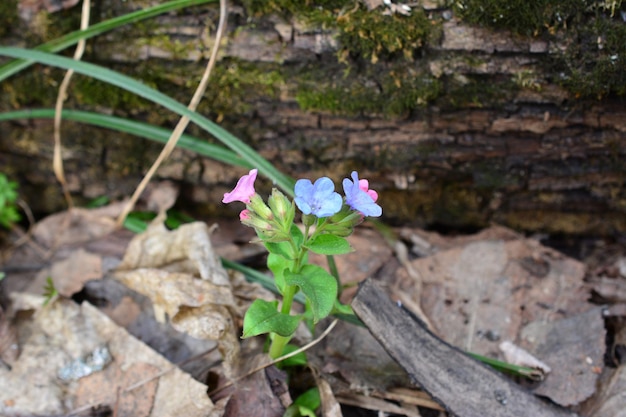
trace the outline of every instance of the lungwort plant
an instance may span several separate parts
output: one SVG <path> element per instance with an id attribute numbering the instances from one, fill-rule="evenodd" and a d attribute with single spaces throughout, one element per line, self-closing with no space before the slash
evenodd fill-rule
<path id="1" fill-rule="evenodd" d="M 377 217 L 382 214 L 382 209 L 376 202 L 378 194 L 369 188 L 368 180 L 358 178 L 357 172 L 352 172 L 351 177 L 343 180 L 344 197 L 337 193 L 333 181 L 327 177 L 318 178 L 314 183 L 307 179 L 301 179 L 296 182 L 294 190 L 295 197 L 293 202 L 275 187 L 266 202 L 253 188 L 258 171 L 254 169 L 241 177 L 233 191 L 224 195 L 223 203 L 238 201 L 247 204 L 239 216 L 242 223 L 255 229 L 259 240 L 269 252 L 267 264 L 274 276 L 275 284 L 283 299 L 280 308 L 277 301 L 271 302 L 259 299 L 254 301 L 246 313 L 243 325 L 243 338 L 269 333 L 271 341 L 269 354 L 273 358 L 279 357 L 303 319 L 310 319 L 314 324 L 334 312 L 339 313 L 349 311 L 349 307 L 341 305 L 337 300 L 338 288 L 338 279 L 322 267 L 308 263 L 308 252 L 331 256 L 348 253 L 353 250 L 346 238 L 366 216 Z M 299 291 L 306 297 L 306 314 L 291 315 L 292 302 Z M 296 207 L 301 211 L 301 227 L 296 224 Z"/>

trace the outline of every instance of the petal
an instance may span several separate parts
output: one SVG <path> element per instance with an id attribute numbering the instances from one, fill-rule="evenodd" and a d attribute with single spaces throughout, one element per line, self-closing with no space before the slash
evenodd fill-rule
<path id="1" fill-rule="evenodd" d="M 337 192 L 333 192 L 331 196 L 325 200 L 316 214 L 317 217 L 321 218 L 325 217 L 329 217 L 335 214 L 340 211 L 343 203 L 343 199 Z"/>
<path id="2" fill-rule="evenodd" d="M 333 182 L 330 178 L 326 177 L 321 177 L 315 181 L 315 183 L 313 186 L 313 192 L 314 196 L 318 198 L 320 197 L 325 198 L 323 197 L 330 196 L 334 192 L 335 186 Z"/>
<path id="3" fill-rule="evenodd" d="M 254 185 L 255 180 L 257 176 L 258 170 L 256 169 L 251 169 L 248 174 L 241 177 L 238 181 L 234 189 L 229 193 L 225 193 L 222 202 L 227 203 L 235 201 L 240 201 L 246 204 L 250 202 L 250 198 L 255 194 Z"/>
<path id="4" fill-rule="evenodd" d="M 347 197 L 353 193 L 353 191 L 352 190 L 354 185 L 353 182 L 346 178 L 342 181 L 342 185 L 344 190 L 344 193 L 346 196 Z"/>
<path id="5" fill-rule="evenodd" d="M 299 210 L 304 214 L 311 214 L 312 210 L 311 206 L 304 198 L 300 197 L 295 197 L 294 200 Z"/>
<path id="6" fill-rule="evenodd" d="M 367 194 L 374 200 L 375 203 L 378 199 L 378 193 L 376 191 L 372 190 L 367 190 Z"/>
<path id="7" fill-rule="evenodd" d="M 313 186 L 313 185 L 310 180 L 306 179 L 301 179 L 296 182 L 294 189 L 294 192 L 296 196 L 304 196 L 310 194 L 312 190 Z"/>

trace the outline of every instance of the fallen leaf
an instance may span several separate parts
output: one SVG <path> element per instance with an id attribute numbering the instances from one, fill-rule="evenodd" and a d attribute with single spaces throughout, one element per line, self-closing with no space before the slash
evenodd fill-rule
<path id="1" fill-rule="evenodd" d="M 420 233 L 435 249 L 432 255 L 412 261 L 411 266 L 417 273 L 412 276 L 402 267 L 397 274 L 396 289 L 419 304 L 432 323 L 437 334 L 452 345 L 474 353 L 504 359 L 497 345 L 506 340 L 515 343 L 552 368 L 549 379 L 557 381 L 569 374 L 568 370 L 547 360 L 545 349 L 540 353 L 524 343 L 521 333 L 524 324 L 534 322 L 553 322 L 571 317 L 594 308 L 588 301 L 589 293 L 584 283 L 585 269 L 584 264 L 541 245 L 537 241 L 525 238 L 499 227 L 474 235 L 448 239 L 437 235 Z M 572 343 L 603 340 L 603 326 L 595 326 L 588 330 L 596 334 L 592 335 L 572 329 Z M 586 394 L 574 396 L 580 401 L 593 389 L 593 378 L 568 380 L 572 391 Z M 563 393 L 561 388 L 546 383 L 542 395 L 559 398 Z M 575 363 L 581 359 L 576 356 L 566 356 L 562 361 Z M 575 354 L 564 349 L 561 354 Z M 415 276 L 419 276 L 422 282 L 416 282 Z M 421 293 L 415 292 L 421 287 Z"/>
<path id="2" fill-rule="evenodd" d="M 602 374 L 599 381 L 597 393 L 588 401 L 582 407 L 581 414 L 591 417 L 626 417 L 626 363 L 622 362 L 617 368 L 606 368 Z M 626 344 L 626 327 L 622 326 L 615 334 L 614 348 L 621 348 L 622 352 Z"/>
<path id="3" fill-rule="evenodd" d="M 158 367 L 145 363 L 135 363 L 127 368 L 123 369 L 118 366 L 110 366 L 103 371 L 91 375 L 80 380 L 76 391 L 75 408 L 79 409 L 85 406 L 102 405 L 103 393 L 108 394 L 109 398 L 114 398 L 113 402 L 108 404 L 110 409 L 116 409 L 115 417 L 150 417 L 159 382 L 157 378 L 150 379 L 150 377 L 161 374 Z M 126 390 L 127 387 L 135 387 L 131 390 Z"/>
<path id="4" fill-rule="evenodd" d="M 123 207 L 123 203 L 118 203 L 95 209 L 91 209 L 75 208 L 66 212 L 61 212 L 47 217 L 35 224 L 33 228 L 33 236 L 34 240 L 47 248 L 58 247 L 62 245 L 75 245 L 81 243 L 92 241 L 107 235 L 116 229 L 116 217 L 120 214 Z"/>
<path id="5" fill-rule="evenodd" d="M 341 408 L 339 403 L 335 397 L 331 387 L 329 383 L 321 377 L 316 376 L 316 382 L 320 395 L 322 414 L 325 417 L 343 417 L 342 413 Z"/>
<path id="6" fill-rule="evenodd" d="M 90 253 L 82 249 L 79 249 L 70 255 L 67 259 L 54 263 L 51 268 L 50 275 L 59 294 L 69 298 L 70 297 L 81 290 L 86 282 L 93 280 L 102 278 L 102 261 L 101 257 Z"/>
<path id="7" fill-rule="evenodd" d="M 147 231 L 135 237 L 130 243 L 124 258 L 115 273 L 115 277 L 125 285 L 149 298 L 152 302 L 157 320 L 164 322 L 167 316 L 175 329 L 197 338 L 214 340 L 218 341 L 219 350 L 223 354 L 226 373 L 230 373 L 237 359 L 239 352 L 239 341 L 234 316 L 241 316 L 242 312 L 235 301 L 229 277 L 214 252 L 209 237 L 210 230 L 204 223 L 196 222 L 183 225 L 172 231 L 166 230 L 162 223 L 152 224 Z"/>
<path id="8" fill-rule="evenodd" d="M 285 373 L 272 366 L 253 373 L 242 380 L 236 382 L 233 390 L 225 407 L 224 417 L 254 416 L 259 417 L 282 417 L 285 410 L 291 403 L 288 390 Z M 267 361 L 267 355 L 260 354 L 246 360 L 246 366 L 238 372 L 244 376 L 249 369 L 254 369 Z"/>
<path id="9" fill-rule="evenodd" d="M 22 355 L 10 371 L 0 368 L 0 415 L 12 416 L 23 415 L 66 415 L 76 412 L 81 407 L 85 409 L 101 406 L 111 409 L 134 410 L 137 414 L 130 412 L 124 415 L 146 415 L 152 417 L 189 416 L 206 416 L 214 408 L 206 393 L 207 387 L 181 371 L 160 355 L 116 325 L 97 309 L 86 302 L 80 306 L 69 300 L 59 300 L 37 311 L 31 320 L 21 322 L 19 334 L 24 335 Z M 113 360 L 105 369 L 75 382 L 67 384 L 57 377 L 59 369 L 79 358 L 84 357 L 98 346 L 107 346 Z M 149 407 L 140 402 L 152 396 L 153 391 L 155 396 Z M 19 302 L 19 295 L 15 305 L 30 305 L 31 301 Z M 140 389 L 141 395 L 134 393 L 133 389 Z M 127 384 L 137 383 L 136 388 Z"/>
<path id="10" fill-rule="evenodd" d="M 528 324 L 521 330 L 521 337 L 525 347 L 539 357 L 553 370 L 538 387 L 533 390 L 536 394 L 549 397 L 558 404 L 565 406 L 578 404 L 590 397 L 595 391 L 598 378 L 597 367 L 602 367 L 605 350 L 605 331 L 601 308 L 594 308 L 584 313 L 552 322 L 546 322 L 539 320 Z"/>
<path id="11" fill-rule="evenodd" d="M 118 267 L 118 271 L 124 271 L 142 268 L 157 268 L 168 271 L 191 274 L 191 275 L 211 282 L 217 285 L 230 286 L 228 277 L 213 249 L 210 239 L 210 231 L 206 224 L 201 221 L 182 225 L 174 231 L 168 231 L 162 223 L 152 223 L 145 232 L 138 235 L 130 242 L 122 262 Z"/>

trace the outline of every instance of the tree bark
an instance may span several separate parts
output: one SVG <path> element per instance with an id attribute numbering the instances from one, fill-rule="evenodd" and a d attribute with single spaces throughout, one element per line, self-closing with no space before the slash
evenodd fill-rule
<path id="1" fill-rule="evenodd" d="M 245 140 L 286 173 L 299 178 L 327 175 L 338 182 L 355 168 L 380 193 L 386 221 L 472 229 L 496 222 L 521 230 L 565 233 L 612 234 L 626 232 L 626 163 L 626 111 L 619 96 L 612 93 L 600 98 L 580 98 L 560 84 L 548 64 L 561 57 L 572 35 L 526 37 L 469 25 L 447 10 L 425 2 L 426 13 L 440 32 L 416 48 L 412 60 L 385 55 L 353 58 L 333 32 L 274 15 L 253 18 L 240 6 L 231 7 L 229 34 L 209 92 L 199 109 Z M 204 25 L 217 20 L 217 7 L 208 6 L 166 16 L 92 40 L 87 60 L 122 70 L 153 85 L 187 103 L 210 51 L 212 34 Z M 130 195 L 140 176 L 156 156 L 160 145 L 66 122 L 63 126 L 66 172 L 75 195 L 86 199 L 105 194 L 115 198 Z M 39 212 L 57 211 L 64 203 L 51 174 L 51 123 L 38 121 L 21 125 L 1 123 L 0 163 L 9 175 L 19 179 L 31 205 Z M 208 214 L 219 214 L 221 196 L 244 171 L 227 167 L 185 151 L 176 151 L 158 175 L 184 183 L 183 199 Z M 170 127 L 177 117 L 77 76 L 65 108 L 90 108 Z M 6 98 L 0 101 L 2 111 L 18 106 L 49 106 L 56 91 L 50 86 L 61 74 L 38 67 L 1 84 Z M 104 5 L 96 19 L 113 12 Z M 205 134 L 192 127 L 190 133 L 206 138 Z M 54 19 L 67 21 L 71 17 L 52 15 Z M 402 76 L 386 84 L 398 70 Z M 65 13 L 76 17 L 77 8 Z M 368 13 L 384 13 L 380 7 Z"/>

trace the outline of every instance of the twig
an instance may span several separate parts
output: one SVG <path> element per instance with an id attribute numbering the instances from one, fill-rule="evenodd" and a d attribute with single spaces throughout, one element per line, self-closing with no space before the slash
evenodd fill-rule
<path id="1" fill-rule="evenodd" d="M 143 192 L 149 182 L 165 159 L 170 155 L 187 126 L 190 119 L 186 116 L 182 116 L 163 149 L 160 154 L 146 174 L 119 216 L 116 225 L 121 226 Z M 210 58 L 200 82 L 188 106 L 188 110 L 195 111 L 200 101 L 206 90 L 211 71 L 215 64 L 220 43 L 226 27 L 227 7 L 226 0 L 220 0 L 220 17 L 214 45 L 211 54 Z"/>
<path id="2" fill-rule="evenodd" d="M 311 348 L 325 338 L 332 330 L 336 325 L 339 319 L 334 319 L 333 321 L 323 333 L 316 339 L 296 350 L 273 360 L 265 364 L 261 365 L 234 379 L 222 386 L 217 388 L 209 393 L 210 397 L 216 394 L 238 382 L 257 372 L 284 360 L 292 357 Z"/>
<path id="3" fill-rule="evenodd" d="M 60 183 L 67 203 L 69 208 L 73 208 L 73 202 L 68 187 L 64 172 L 61 150 L 61 135 L 60 131 L 61 127 L 62 114 L 63 104 L 65 100 L 70 81 L 75 71 L 71 69 L 66 72 L 59 89 L 55 106 L 54 129 L 54 141 L 53 164 L 53 170 L 57 179 Z M 90 12 L 90 0 L 83 0 L 80 29 L 84 30 L 89 26 Z M 85 49 L 86 42 L 84 38 L 81 38 L 78 43 L 74 55 L 74 59 L 78 61 L 81 59 Z"/>

